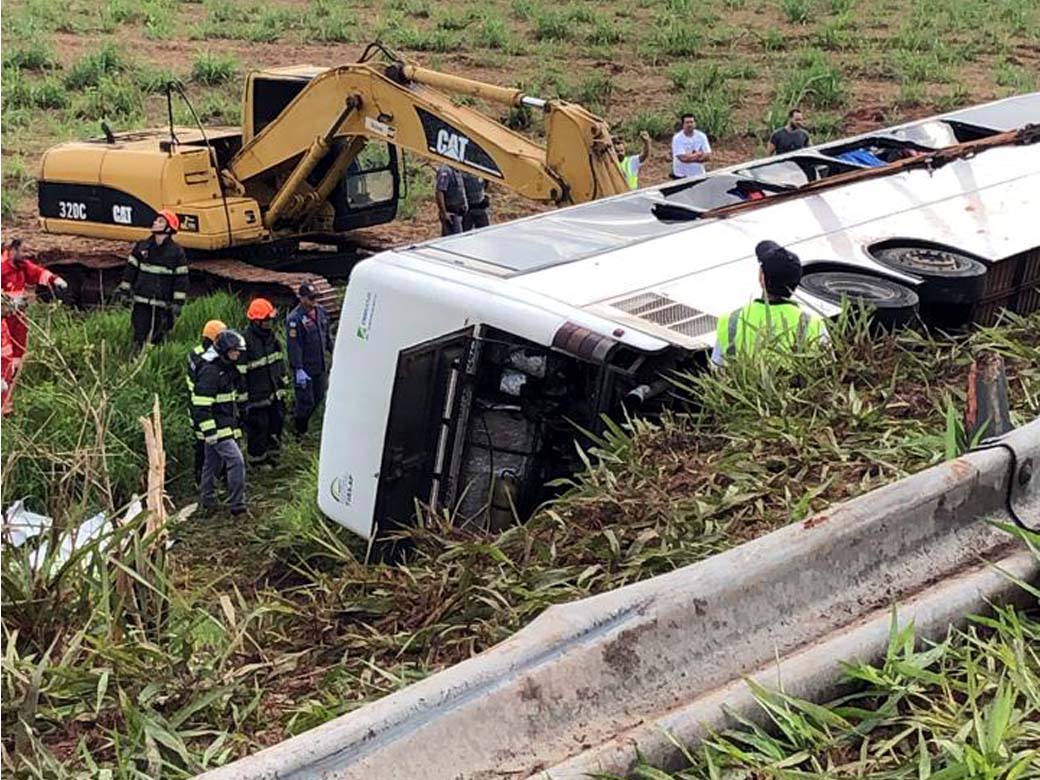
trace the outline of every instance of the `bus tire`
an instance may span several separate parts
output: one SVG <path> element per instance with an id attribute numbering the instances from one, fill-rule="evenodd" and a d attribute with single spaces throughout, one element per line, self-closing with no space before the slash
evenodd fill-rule
<path id="1" fill-rule="evenodd" d="M 921 278 L 924 282 L 919 291 L 922 305 L 939 304 L 974 304 L 984 295 L 985 279 L 988 267 L 982 262 L 955 250 L 939 247 L 891 245 L 871 250 L 873 257 L 881 264 L 894 270 Z"/>
<path id="2" fill-rule="evenodd" d="M 920 300 L 915 291 L 895 281 L 849 271 L 824 271 L 807 275 L 800 281 L 802 289 L 826 301 L 840 305 L 844 300 L 863 305 L 873 310 L 873 318 L 876 324 L 887 329 L 892 329 L 907 326 L 915 320 Z"/>

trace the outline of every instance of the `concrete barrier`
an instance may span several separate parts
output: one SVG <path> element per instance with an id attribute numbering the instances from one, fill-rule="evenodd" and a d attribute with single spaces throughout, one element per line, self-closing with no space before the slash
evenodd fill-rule
<path id="1" fill-rule="evenodd" d="M 706 726 L 724 723 L 721 704 L 746 713 L 753 709 L 741 677 L 774 678 L 779 668 L 787 689 L 812 699 L 833 689 L 838 659 L 874 657 L 884 647 L 893 603 L 923 631 L 941 633 L 958 618 L 1012 592 L 1014 586 L 985 562 L 999 562 L 1019 577 L 1035 578 L 1037 562 L 992 521 L 1040 523 L 1040 420 L 1007 435 L 988 448 L 948 462 L 679 571 L 584 600 L 552 607 L 512 638 L 470 660 L 290 740 L 203 776 L 207 780 L 324 780 L 354 778 L 580 778 L 588 772 L 625 772 L 639 752 L 667 765 L 677 753 L 666 732 L 683 741 L 696 740 Z"/>

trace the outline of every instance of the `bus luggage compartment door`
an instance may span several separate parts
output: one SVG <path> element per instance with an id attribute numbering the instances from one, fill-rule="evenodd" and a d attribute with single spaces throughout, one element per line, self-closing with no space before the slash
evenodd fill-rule
<path id="1" fill-rule="evenodd" d="M 466 385 L 465 374 L 475 347 L 474 328 L 467 328 L 401 351 L 398 361 L 392 396 L 375 509 L 376 538 L 384 538 L 395 529 L 415 525 L 416 501 L 436 507 L 444 490 L 445 470 L 449 467 L 460 420 L 460 398 Z"/>

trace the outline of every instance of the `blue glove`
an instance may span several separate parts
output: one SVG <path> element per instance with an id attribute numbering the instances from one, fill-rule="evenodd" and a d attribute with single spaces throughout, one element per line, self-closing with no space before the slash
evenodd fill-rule
<path id="1" fill-rule="evenodd" d="M 310 381 L 310 377 L 304 369 L 300 368 L 295 371 L 295 380 L 297 385 L 303 387 Z"/>

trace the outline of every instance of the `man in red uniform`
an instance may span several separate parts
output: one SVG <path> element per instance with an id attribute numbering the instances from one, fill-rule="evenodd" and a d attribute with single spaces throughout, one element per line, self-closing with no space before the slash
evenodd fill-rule
<path id="1" fill-rule="evenodd" d="M 2 318 L 0 318 L 0 369 L 2 369 L 2 380 L 0 384 L 2 391 L 0 398 L 0 407 L 3 415 L 7 415 L 10 409 L 10 395 L 13 388 L 15 368 L 13 357 L 13 343 L 10 335 L 9 322 L 9 316 L 14 310 L 7 296 L 2 296 Z"/>
<path id="2" fill-rule="evenodd" d="M 68 286 L 62 278 L 25 258 L 22 253 L 22 243 L 20 239 L 14 239 L 2 251 L 2 263 L 0 263 L 0 279 L 3 295 L 8 298 L 13 309 L 11 313 L 2 315 L 6 322 L 12 344 L 12 358 L 17 369 L 26 351 L 28 324 L 22 312 L 28 303 L 26 295 L 27 287 L 41 285 L 64 290 Z"/>

